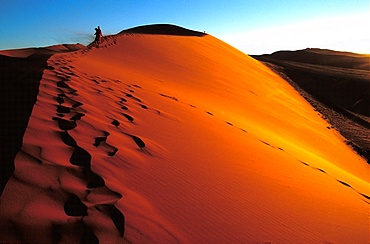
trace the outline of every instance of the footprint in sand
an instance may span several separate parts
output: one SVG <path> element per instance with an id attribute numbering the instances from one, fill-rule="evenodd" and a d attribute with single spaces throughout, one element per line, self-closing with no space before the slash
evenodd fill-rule
<path id="1" fill-rule="evenodd" d="M 352 188 L 349 184 L 343 181 L 339 180 L 337 180 L 338 182 L 345 186 Z"/>
<path id="2" fill-rule="evenodd" d="M 83 103 L 77 101 L 71 106 L 74 108 L 76 108 L 83 105 Z"/>
<path id="3" fill-rule="evenodd" d="M 64 143 L 69 146 L 73 147 L 77 147 L 77 144 L 75 140 L 69 135 L 67 131 L 63 131 L 65 132 L 60 132 L 61 138 Z"/>
<path id="4" fill-rule="evenodd" d="M 68 75 L 60 72 L 61 71 L 56 71 L 56 77 L 61 81 L 66 81 L 68 82 L 71 78 L 72 77 Z"/>
<path id="5" fill-rule="evenodd" d="M 58 122 L 58 126 L 61 130 L 65 131 L 74 129 L 77 125 L 75 121 L 71 121 L 56 117 L 53 117 L 52 119 L 57 121 Z"/>
<path id="6" fill-rule="evenodd" d="M 107 136 L 102 136 L 104 137 L 99 137 L 95 138 L 94 144 L 92 144 L 96 147 L 98 147 L 101 143 L 106 141 L 107 140 Z"/>
<path id="7" fill-rule="evenodd" d="M 118 120 L 114 120 L 110 123 L 113 125 L 117 127 L 121 124 L 120 123 Z"/>
<path id="8" fill-rule="evenodd" d="M 108 156 L 113 156 L 118 152 L 118 148 L 115 147 L 111 145 L 106 142 L 107 138 L 109 135 L 109 133 L 108 132 L 104 132 L 107 134 L 104 136 L 95 138 L 94 144 L 92 144 L 96 147 L 99 147 L 106 151 Z"/>
<path id="9" fill-rule="evenodd" d="M 77 145 L 74 149 L 74 150 L 70 159 L 70 163 L 74 165 L 88 167 L 90 166 L 91 159 L 91 155 L 85 150 L 82 148 L 78 146 Z"/>
<path id="10" fill-rule="evenodd" d="M 324 169 L 316 168 L 312 168 L 315 169 L 321 172 L 326 174 L 326 171 L 322 170 Z"/>
<path id="11" fill-rule="evenodd" d="M 131 94 L 127 93 L 126 96 L 141 103 L 142 101 L 138 98 L 137 98 Z"/>
<path id="12" fill-rule="evenodd" d="M 75 115 L 70 118 L 70 120 L 74 121 L 79 120 L 81 120 L 82 117 L 86 115 L 82 113 L 76 113 Z"/>
<path id="13" fill-rule="evenodd" d="M 260 140 L 263 144 L 270 146 L 272 146 L 270 144 L 264 141 Z"/>
<path id="14" fill-rule="evenodd" d="M 69 216 L 86 216 L 87 214 L 87 206 L 84 204 L 82 202 L 76 195 L 72 194 L 71 193 L 69 197 L 67 200 L 64 205 L 64 209 L 65 213 Z"/>
<path id="15" fill-rule="evenodd" d="M 107 216 L 111 219 L 115 228 L 117 229 L 120 236 L 123 237 L 125 230 L 125 218 L 123 214 L 113 205 L 109 204 L 103 204 L 95 206 L 95 209 L 100 213 L 102 213 Z"/>
<path id="16" fill-rule="evenodd" d="M 364 194 L 360 193 L 358 193 L 367 199 L 368 200 L 370 200 L 370 197 Z"/>
<path id="17" fill-rule="evenodd" d="M 167 95 L 160 93 L 159 95 L 164 97 L 167 98 L 174 100 L 174 101 L 178 101 L 179 100 L 175 97 Z"/>
<path id="18" fill-rule="evenodd" d="M 113 157 L 111 156 L 115 156 L 118 151 L 118 149 L 117 148 L 113 148 L 113 149 L 110 153 L 109 151 L 107 155 Z"/>
<path id="19" fill-rule="evenodd" d="M 298 161 L 300 162 L 306 166 L 310 167 L 310 165 L 303 161 Z"/>
<path id="20" fill-rule="evenodd" d="M 124 113 L 122 114 L 128 121 L 133 122 L 134 120 L 135 119 L 131 116 L 127 114 Z"/>
<path id="21" fill-rule="evenodd" d="M 136 136 L 132 136 L 132 138 L 139 148 L 144 148 L 145 147 L 145 143 L 138 137 Z"/>
<path id="22" fill-rule="evenodd" d="M 95 188 L 101 187 L 105 186 L 105 182 L 103 178 L 100 176 L 94 173 L 91 169 L 92 168 L 86 167 L 83 172 L 88 182 L 89 183 L 85 186 L 90 189 Z"/>
<path id="23" fill-rule="evenodd" d="M 106 207 L 111 218 L 115 226 L 119 232 L 122 237 L 124 235 L 125 227 L 124 228 L 125 220 L 124 215 L 113 205 L 106 205 L 103 207 Z"/>
<path id="24" fill-rule="evenodd" d="M 57 112 L 60 113 L 70 113 L 71 112 L 71 108 L 66 107 L 61 105 L 57 105 Z"/>
<path id="25" fill-rule="evenodd" d="M 56 100 L 60 105 L 64 103 L 64 98 L 62 98 L 66 96 L 63 94 L 58 94 L 56 98 Z"/>
<path id="26" fill-rule="evenodd" d="M 57 91 L 64 94 L 70 94 L 68 95 L 78 96 L 77 92 L 78 91 L 71 88 L 62 88 L 68 91 L 63 91 L 62 89 L 58 89 Z"/>
<path id="27" fill-rule="evenodd" d="M 57 87 L 62 88 L 72 89 L 70 87 L 70 86 L 63 81 L 58 81 L 57 83 Z"/>

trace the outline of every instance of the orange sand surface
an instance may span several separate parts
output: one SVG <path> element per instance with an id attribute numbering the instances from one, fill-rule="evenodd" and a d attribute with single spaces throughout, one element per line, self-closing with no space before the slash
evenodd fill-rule
<path id="1" fill-rule="evenodd" d="M 15 173 L 8 183 L 1 197 L 0 214 L 1 241 L 52 242 L 69 242 L 98 239 L 104 243 L 369 243 L 369 165 L 346 145 L 343 137 L 328 124 L 288 83 L 259 62 L 210 35 L 201 37 L 142 34 L 122 34 L 107 37 L 101 47 L 65 54 L 56 54 L 48 60 L 49 68 L 44 71 L 36 104 L 33 109 L 23 141 L 23 145 L 15 160 Z M 77 209 L 68 207 L 71 202 L 76 203 Z"/>

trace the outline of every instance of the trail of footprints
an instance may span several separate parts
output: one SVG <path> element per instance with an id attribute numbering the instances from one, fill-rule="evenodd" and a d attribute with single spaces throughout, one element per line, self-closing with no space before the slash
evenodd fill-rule
<path id="1" fill-rule="evenodd" d="M 83 148 L 79 146 L 77 141 L 70 135 L 69 131 L 74 130 L 78 125 L 78 121 L 83 119 L 84 116 L 83 103 L 78 101 L 78 91 L 70 87 L 68 83 L 73 76 L 79 76 L 77 73 L 72 71 L 73 66 L 68 66 L 68 61 L 60 61 L 60 63 L 56 63 L 59 71 L 50 66 L 48 69 L 55 73 L 58 80 L 56 83 L 57 94 L 54 98 L 56 102 L 56 116 L 51 119 L 56 121 L 59 130 L 60 138 L 66 146 L 73 148 L 73 151 L 70 157 L 69 162 L 73 165 L 81 168 L 79 178 L 87 182 L 86 187 L 87 196 L 96 189 L 101 188 L 105 188 L 110 191 L 105 185 L 104 179 L 92 171 L 91 166 L 92 157 L 90 153 Z M 82 217 L 81 224 L 81 228 L 85 230 L 81 238 L 81 242 L 90 243 L 98 243 L 99 241 L 91 228 L 84 222 L 83 217 L 88 215 L 89 210 L 96 210 L 103 213 L 111 219 L 121 237 L 124 235 L 125 227 L 125 220 L 124 216 L 114 205 L 122 196 L 114 192 L 111 193 L 119 195 L 113 203 L 107 204 L 97 204 L 88 207 L 84 202 L 87 199 L 80 199 L 76 194 L 70 193 L 69 197 L 64 205 L 64 211 L 69 216 Z M 108 157 L 114 157 L 119 149 L 107 143 L 107 139 L 111 134 L 107 131 L 101 131 L 101 135 L 94 138 L 93 146 L 106 152 Z M 129 99 L 141 103 L 141 100 L 132 95 L 133 90 L 129 90 L 125 97 L 120 98 L 117 102 L 123 111 L 127 111 L 128 107 L 125 105 Z M 133 142 L 138 146 L 139 150 L 145 150 L 146 145 L 139 137 L 123 132 L 123 133 L 132 138 Z M 134 118 L 126 112 L 121 114 L 129 123 L 134 123 Z M 111 125 L 118 127 L 122 124 L 116 119 L 112 119 Z M 100 84 L 107 81 L 96 77 L 93 82 Z M 104 92 L 103 90 L 96 90 L 100 94 Z M 143 109 L 148 109 L 148 107 L 142 104 Z M 105 88 L 109 91 L 109 86 Z M 134 87 L 140 88 L 138 85 Z"/>
<path id="2" fill-rule="evenodd" d="M 310 168 L 318 171 L 325 174 L 333 179 L 344 186 L 349 188 L 351 189 L 364 198 L 363 200 L 367 203 L 370 204 L 370 197 L 367 195 L 358 191 L 358 190 L 354 188 L 349 184 L 343 181 L 336 178 L 328 173 L 324 170 L 323 169 L 312 166 L 309 164 L 301 160 L 297 159 L 296 159 L 297 161 Z M 260 142 L 266 145 L 275 149 L 277 149 L 286 153 L 287 153 L 283 148 L 274 146 L 264 141 L 260 140 Z"/>
<path id="3" fill-rule="evenodd" d="M 364 201 L 369 204 L 370 204 L 370 196 L 367 195 L 361 192 L 354 188 L 349 184 L 343 181 L 336 178 L 329 174 L 324 170 L 316 167 L 314 167 L 305 162 L 298 159 L 295 159 L 299 162 L 306 166 L 310 167 L 310 168 L 318 171 L 325 174 L 344 186 L 350 188 L 362 197 L 364 198 L 363 201 Z M 283 148 L 271 145 L 271 144 L 265 141 L 257 139 L 261 142 L 261 143 L 274 149 L 276 149 L 281 151 L 287 153 Z M 163 94 L 158 94 L 161 96 L 172 100 L 177 102 L 184 103 L 175 97 L 169 95 Z M 208 111 L 204 111 L 207 115 L 214 116 L 215 116 L 213 112 Z M 228 125 L 234 127 L 236 127 L 232 123 L 228 121 L 223 121 Z M 239 129 L 245 133 L 249 132 L 243 128 L 237 128 Z M 193 108 L 198 109 L 197 107 L 191 104 L 187 104 Z M 332 127 L 328 127 L 329 130 Z"/>
<path id="4" fill-rule="evenodd" d="M 91 166 L 91 162 L 92 158 L 89 152 L 79 146 L 75 139 L 68 132 L 78 127 L 78 121 L 83 119 L 85 115 L 83 111 L 83 103 L 78 101 L 78 91 L 70 87 L 68 83 L 73 76 L 84 76 L 93 82 L 95 91 L 103 96 L 105 91 L 111 91 L 112 89 L 109 85 L 105 85 L 108 81 L 99 77 L 90 77 L 86 74 L 78 74 L 72 70 L 74 66 L 68 66 L 68 62 L 63 60 L 58 63 L 59 71 L 55 70 L 52 66 L 47 69 L 54 71 L 59 80 L 56 83 L 58 93 L 55 99 L 56 103 L 56 116 L 52 118 L 57 124 L 60 130 L 60 138 L 66 146 L 73 148 L 73 151 L 69 160 L 71 164 L 82 168 L 80 177 L 87 182 L 86 187 L 88 194 L 98 188 L 106 188 L 104 179 L 92 171 Z M 125 228 L 124 225 L 125 221 L 124 216 L 113 204 L 98 204 L 90 207 L 86 206 L 80 198 L 75 194 L 71 193 L 64 205 L 64 210 L 67 215 L 72 216 L 87 216 L 90 208 L 94 208 L 110 217 L 121 236 L 123 236 Z M 120 108 L 121 112 L 122 118 L 112 118 L 111 125 L 116 127 L 120 127 L 124 120 L 129 123 L 135 124 L 135 118 L 129 114 L 129 101 L 133 101 L 143 109 L 150 110 L 140 99 L 133 95 L 134 89 L 142 87 L 135 85 L 128 85 L 128 91 L 122 93 L 122 96 L 117 98 L 116 104 Z M 95 138 L 92 145 L 106 152 L 108 157 L 114 157 L 119 149 L 107 143 L 107 139 L 111 134 L 107 131 L 102 130 L 100 135 Z M 92 230 L 82 221 L 81 225 L 85 230 L 80 242 L 97 243 L 98 239 Z M 344 186 L 353 190 L 366 199 L 365 202 L 370 203 L 370 197 L 356 190 L 347 183 L 333 177 L 321 169 L 313 167 L 306 163 L 297 159 L 301 163 L 305 165 L 328 175 Z M 138 137 L 125 132 L 121 130 L 121 132 L 131 138 L 140 150 L 147 152 L 145 142 Z M 178 102 L 183 103 L 175 97 L 164 94 L 158 94 L 163 97 Z M 272 146 L 267 142 L 260 140 L 260 142 L 268 146 L 286 153 L 283 148 Z M 215 114 L 209 111 L 205 111 L 207 115 L 216 117 Z M 233 123 L 227 121 L 223 121 L 228 125 L 234 127 Z M 198 109 L 196 106 L 189 104 L 193 109 Z M 244 133 L 248 133 L 246 129 L 240 128 Z M 153 110 L 159 114 L 160 110 Z M 117 80 L 113 82 L 121 83 Z"/>

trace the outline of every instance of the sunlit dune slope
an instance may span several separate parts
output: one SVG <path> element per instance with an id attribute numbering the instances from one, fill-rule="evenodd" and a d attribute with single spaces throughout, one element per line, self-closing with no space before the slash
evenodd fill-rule
<path id="1" fill-rule="evenodd" d="M 16 157 L 16 172 L 5 189 L 1 199 L 1 214 L 9 223 L 3 225 L 9 229 L 16 223 L 25 240 L 73 240 L 74 236 L 97 238 L 103 242 L 166 243 L 367 243 L 369 234 L 369 199 L 368 164 L 345 144 L 343 138 L 285 81 L 261 63 L 210 35 L 137 34 L 132 32 L 106 37 L 100 47 L 70 54 L 54 55 L 48 62 L 50 69 L 45 70 L 36 104 L 34 108 L 24 137 L 22 149 Z M 72 200 L 88 208 L 74 216 L 67 206 Z M 102 177 L 104 184 L 86 189 L 86 185 L 95 177 Z M 40 239 L 31 234 L 41 230 L 47 233 Z M 83 226 L 82 234 L 73 228 Z"/>

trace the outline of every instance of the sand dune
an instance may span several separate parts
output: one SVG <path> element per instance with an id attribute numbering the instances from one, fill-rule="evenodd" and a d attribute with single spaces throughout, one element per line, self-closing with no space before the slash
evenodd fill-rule
<path id="1" fill-rule="evenodd" d="M 261 57 L 269 57 L 275 59 L 282 60 L 286 60 L 317 65 L 323 65 L 328 66 L 345 68 L 352 69 L 357 69 L 369 71 L 370 67 L 370 54 L 358 54 L 349 52 L 345 52 L 335 51 L 326 49 L 310 48 L 306 48 L 308 49 L 293 51 L 280 51 L 273 53 L 269 55 L 258 55 Z"/>
<path id="2" fill-rule="evenodd" d="M 284 80 L 261 63 L 210 35 L 178 35 L 183 29 L 171 26 L 163 33 L 137 31 L 106 37 L 99 48 L 92 47 L 71 53 L 56 54 L 49 58 L 40 83 L 38 95 L 23 138 L 23 144 L 15 159 L 15 172 L 1 195 L 0 215 L 0 242 L 39 242 L 170 243 L 367 243 L 369 234 L 368 222 L 369 192 L 368 164 L 349 147 L 341 136 Z"/>
<path id="3" fill-rule="evenodd" d="M 12 49 L 13 50 L 0 50 L 0 55 L 15 58 L 25 58 L 29 57 L 34 54 L 37 54 L 34 56 L 47 55 L 51 55 L 56 53 L 67 52 L 76 51 L 85 47 L 81 44 L 58 44 L 60 45 L 48 46 L 50 47 L 36 48 Z"/>

